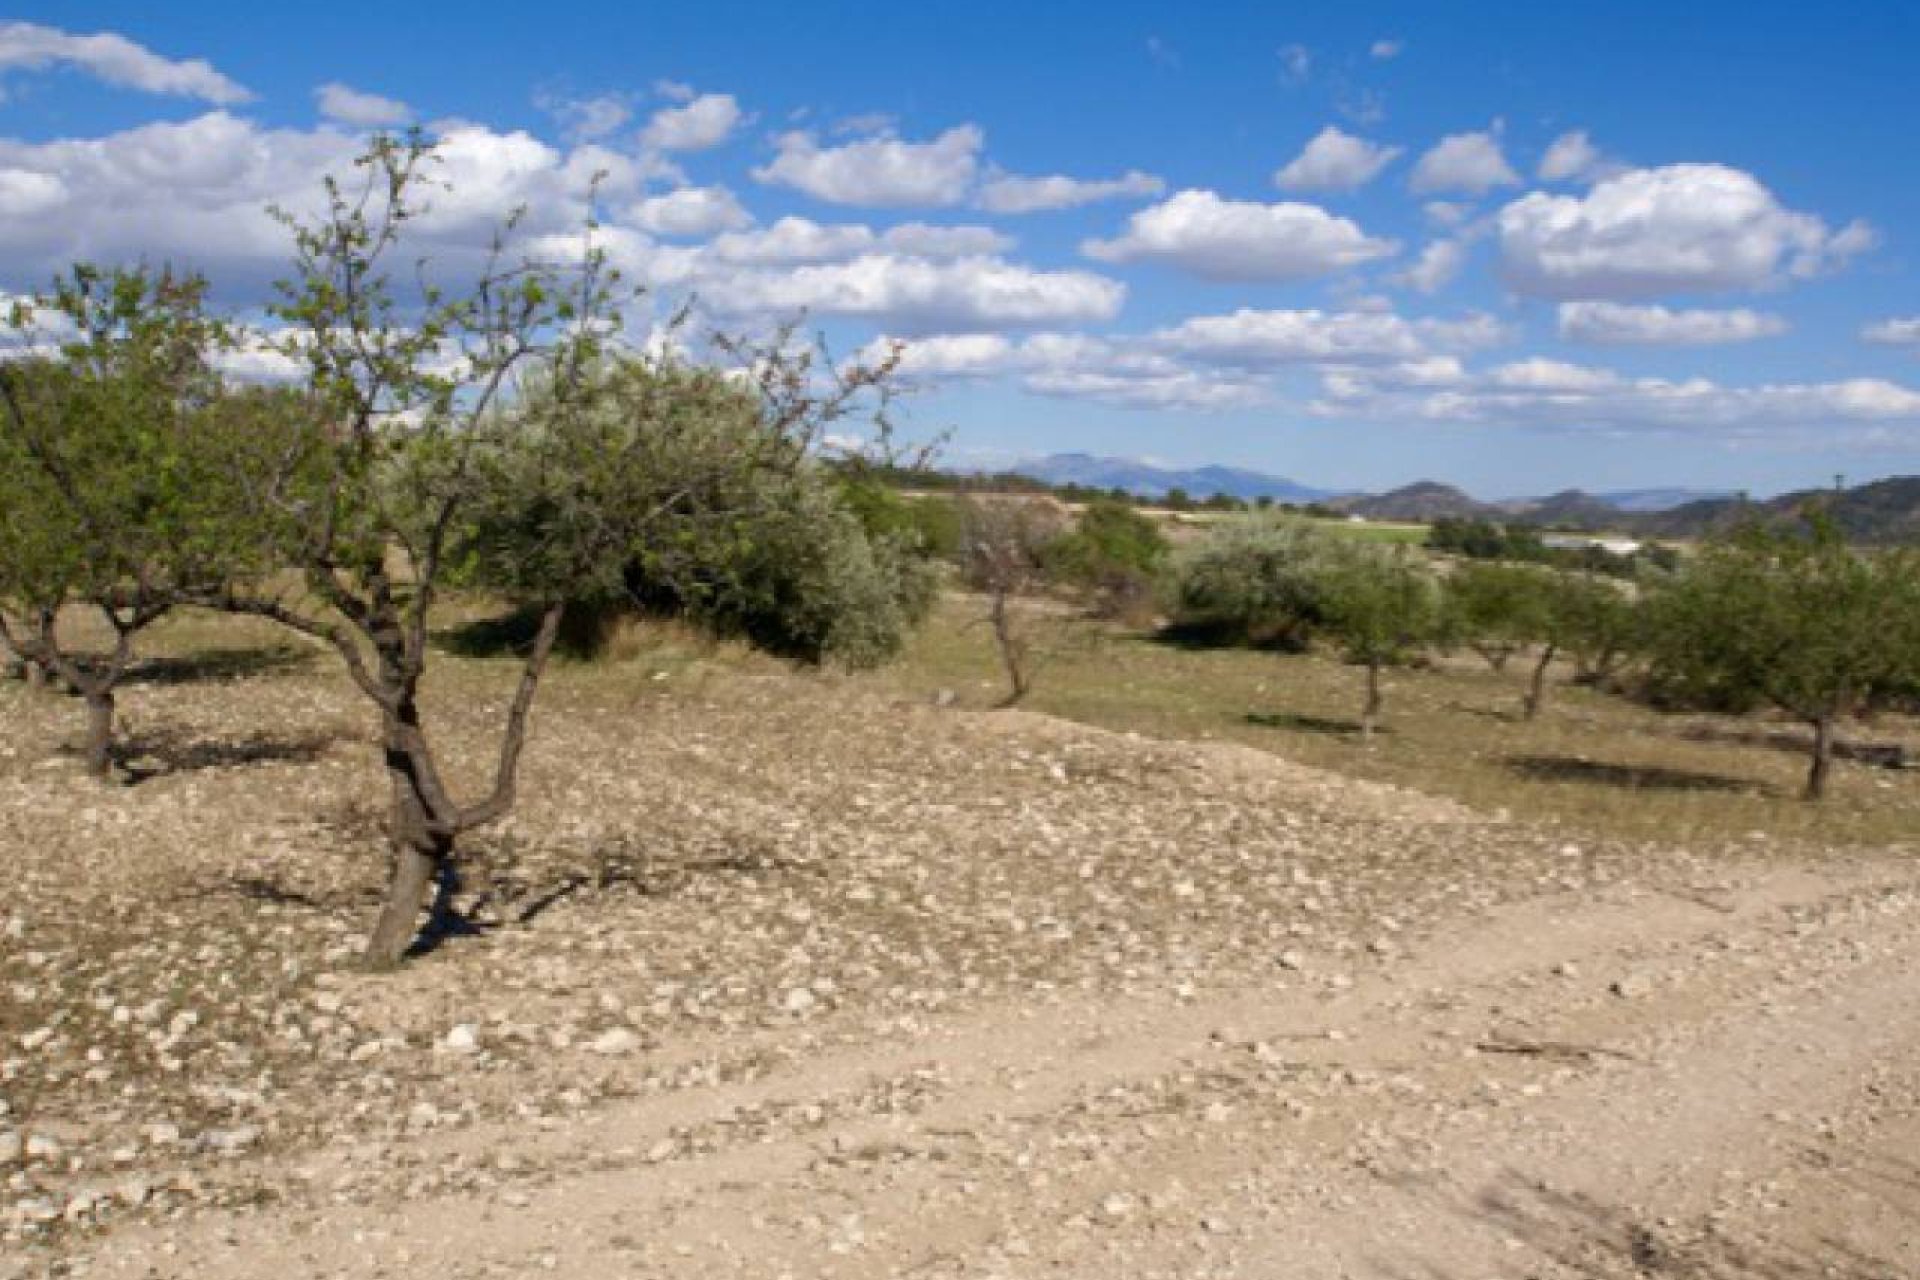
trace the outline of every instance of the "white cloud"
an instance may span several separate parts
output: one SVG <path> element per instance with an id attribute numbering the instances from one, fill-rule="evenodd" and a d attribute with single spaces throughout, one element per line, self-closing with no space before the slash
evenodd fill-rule
<path id="1" fill-rule="evenodd" d="M 1401 153 L 1401 148 L 1378 144 L 1346 133 L 1331 124 L 1314 137 L 1300 155 L 1274 174 L 1275 184 L 1286 190 L 1332 192 L 1354 191 L 1371 181 Z"/>
<path id="2" fill-rule="evenodd" d="M 1242 309 L 1230 314 L 1193 317 L 1151 336 L 1150 342 L 1161 349 L 1211 363 L 1244 366 L 1402 362 L 1425 358 L 1436 348 L 1467 349 L 1491 345 L 1504 339 L 1505 329 L 1489 316 L 1473 314 L 1458 320 L 1409 320 L 1390 312 L 1373 311 L 1267 310 Z"/>
<path id="3" fill-rule="evenodd" d="M 1014 246 L 1011 238 L 991 228 L 962 225 L 937 226 L 916 222 L 900 224 L 880 234 L 864 224 L 823 224 L 790 215 L 760 230 L 719 235 L 704 251 L 715 262 L 739 266 L 779 267 L 848 259 L 878 249 L 914 257 L 941 258 L 999 255 Z"/>
<path id="4" fill-rule="evenodd" d="M 1395 280 L 1422 293 L 1430 295 L 1438 292 L 1457 277 L 1466 260 L 1467 246 L 1463 240 L 1455 239 L 1434 240 L 1425 246 L 1415 263 L 1396 276 Z"/>
<path id="5" fill-rule="evenodd" d="M 1411 189 L 1417 193 L 1457 192 L 1478 197 L 1499 186 L 1519 184 L 1520 179 L 1506 161 L 1496 134 L 1491 131 L 1478 131 L 1447 136 L 1421 156 L 1410 179 Z"/>
<path id="6" fill-rule="evenodd" d="M 1587 179 L 1600 176 L 1608 163 L 1583 129 L 1562 133 L 1548 148 L 1537 168 L 1537 176 L 1543 181 L 1551 182 Z"/>
<path id="7" fill-rule="evenodd" d="M 753 219 L 730 190 L 723 186 L 683 188 L 639 201 L 628 213 L 626 221 L 650 234 L 689 237 L 704 237 L 749 226 Z"/>
<path id="8" fill-rule="evenodd" d="M 686 152 L 709 150 L 726 141 L 745 117 L 736 99 L 731 94 L 704 94 L 685 99 L 683 105 L 665 108 L 655 112 L 640 134 L 640 144 L 649 151 Z"/>
<path id="9" fill-rule="evenodd" d="M 1872 244 L 1873 232 L 1860 222 L 1833 234 L 1817 216 L 1786 210 L 1762 184 L 1745 172 L 1717 164 L 1684 164 L 1626 172 L 1600 181 L 1583 197 L 1531 193 L 1501 209 L 1497 221 L 1504 273 L 1516 289 L 1530 295 L 1566 298 L 1634 298 L 1676 293 L 1759 289 L 1788 278 L 1813 275 Z"/>
<path id="10" fill-rule="evenodd" d="M 1401 376 L 1401 370 L 1347 369 L 1323 376 L 1322 395 L 1311 408 L 1324 415 L 1449 422 L 1474 422 L 1544 429 L 1608 432 L 1711 433 L 1728 438 L 1761 438 L 1815 433 L 1828 445 L 1879 435 L 1887 428 L 1920 428 L 1920 392 L 1893 382 L 1864 378 L 1827 382 L 1729 386 L 1706 379 L 1631 378 L 1610 370 L 1535 358 L 1425 386 Z"/>
<path id="11" fill-rule="evenodd" d="M 942 261 L 884 253 L 866 253 L 845 261 L 804 265 L 785 271 L 747 270 L 700 280 L 696 285 L 701 302 L 727 314 L 790 314 L 796 312 L 865 318 L 906 330 L 927 332 L 1021 328 L 1106 321 L 1119 312 L 1126 288 L 1115 281 L 1084 271 L 1042 271 L 996 258 L 972 257 Z"/>
<path id="12" fill-rule="evenodd" d="M 590 140 L 603 138 L 621 129 L 633 116 L 632 106 L 627 96 L 616 93 L 607 93 L 584 99 L 568 98 L 546 94 L 536 95 L 535 104 L 555 119 L 565 137 L 571 140 Z"/>
<path id="13" fill-rule="evenodd" d="M 1259 378 L 1193 369 L 1163 353 L 1149 350 L 1132 340 L 1112 340 L 1083 334 L 1042 332 L 1017 341 L 994 334 L 936 335 L 904 341 L 901 368 L 906 377 L 933 381 L 1009 377 L 1024 391 L 1051 397 L 1082 400 L 1128 408 L 1215 411 L 1257 405 L 1271 399 L 1270 391 Z M 862 358 L 871 359 L 883 353 L 895 339 L 882 337 L 869 346 Z"/>
<path id="14" fill-rule="evenodd" d="M 1389 256 L 1399 248 L 1394 241 L 1370 237 L 1353 221 L 1333 215 L 1314 205 L 1290 202 L 1271 204 L 1226 200 L 1209 190 L 1188 190 L 1131 216 L 1125 234 L 1110 240 L 1089 240 L 1081 247 L 1090 257 L 1109 262 L 1152 261 L 1175 266 L 1207 279 L 1219 281 L 1286 281 L 1322 276 Z"/>
<path id="15" fill-rule="evenodd" d="M 77 258 L 149 257 L 210 269 L 283 263 L 290 249 L 287 234 L 265 211 L 270 203 L 301 212 L 316 208 L 322 174 L 348 175 L 362 142 L 351 133 L 329 125 L 308 130 L 269 129 L 223 111 L 213 111 L 184 121 L 156 123 L 92 138 L 33 143 L 0 137 L 0 203 L 33 216 L 0 217 L 0 260 L 16 273 L 34 275 Z M 442 132 L 436 176 L 451 188 L 433 191 L 416 229 L 440 255 L 484 250 L 484 233 L 515 207 L 527 206 L 526 233 L 579 225 L 585 218 L 584 194 L 592 171 L 611 167 L 606 193 L 617 196 L 635 180 L 631 165 L 597 147 L 562 152 L 522 132 L 496 133 L 479 125 L 457 125 Z"/>
<path id="16" fill-rule="evenodd" d="M 1603 345 L 1651 345 L 1692 346 L 1738 343 L 1779 335 L 1788 329 L 1782 317 L 1745 308 L 1721 310 L 1704 309 L 1676 310 L 1656 305 L 1631 305 L 1601 300 L 1561 302 L 1558 309 L 1559 335 L 1568 340 Z"/>
<path id="17" fill-rule="evenodd" d="M 315 93 L 320 112 L 326 118 L 357 127 L 376 128 L 404 123 L 412 117 L 412 110 L 407 104 L 398 100 L 356 90 L 338 82 L 330 82 L 319 87 Z"/>
<path id="18" fill-rule="evenodd" d="M 1130 171 L 1116 179 L 1084 180 L 1060 175 L 1029 177 L 998 173 L 982 184 L 977 201 L 979 207 L 992 213 L 1015 214 L 1063 209 L 1111 199 L 1154 196 L 1162 193 L 1166 186 L 1160 178 L 1138 171 Z"/>
<path id="19" fill-rule="evenodd" d="M 197 98 L 220 106 L 249 101 L 254 95 L 201 59 L 171 60 L 117 34 L 75 35 L 56 28 L 23 21 L 0 22 L 0 74 L 10 70 L 37 70 L 57 65 L 74 66 L 110 84 L 152 93 Z"/>
<path id="20" fill-rule="evenodd" d="M 1920 347 L 1920 317 L 1887 318 L 1867 325 L 1861 331 L 1862 340 L 1879 345 Z"/>
<path id="21" fill-rule="evenodd" d="M 984 135 L 976 126 L 964 125 L 946 131 L 930 142 L 914 143 L 889 136 L 864 139 L 837 147 L 821 148 L 813 134 L 792 131 L 777 138 L 778 156 L 752 174 L 761 183 L 791 187 L 828 203 L 881 207 L 938 207 L 963 202 L 976 176 Z"/>
<path id="22" fill-rule="evenodd" d="M 1397 39 L 1378 39 L 1371 44 L 1369 52 L 1372 57 L 1379 60 L 1389 60 L 1398 56 L 1404 49 L 1404 42 Z"/>

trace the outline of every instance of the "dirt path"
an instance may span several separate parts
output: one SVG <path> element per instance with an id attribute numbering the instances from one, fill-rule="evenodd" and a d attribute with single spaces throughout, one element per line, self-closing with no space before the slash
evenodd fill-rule
<path id="1" fill-rule="evenodd" d="M 222 1278 L 435 1275 L 977 1277 L 1377 1277 L 1381 1280 L 1651 1276 L 1863 1280 L 1920 1275 L 1920 900 L 1911 866 L 1863 859 L 1847 869 L 1773 866 L 1703 895 L 1628 882 L 1460 915 L 1403 948 L 1384 932 L 1371 965 L 1335 970 L 1292 955 L 1271 982 L 1187 993 L 1035 996 L 966 1012 L 844 1027 L 815 1053 L 770 1059 L 766 1071 L 527 1125 L 489 1122 L 420 1139 L 399 1168 L 409 1180 L 381 1202 L 333 1202 L 341 1171 L 394 1155 L 379 1143 L 284 1162 L 285 1200 L 261 1212 L 226 1210 L 122 1230 L 77 1251 L 77 1274 Z"/>

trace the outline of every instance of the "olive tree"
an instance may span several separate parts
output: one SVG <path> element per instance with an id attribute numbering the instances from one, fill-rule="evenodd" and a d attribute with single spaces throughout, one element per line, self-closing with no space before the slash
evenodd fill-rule
<path id="1" fill-rule="evenodd" d="M 1173 568 L 1175 618 L 1181 628 L 1219 640 L 1304 649 L 1323 621 L 1322 577 L 1339 555 L 1340 542 L 1311 521 L 1282 515 L 1259 513 L 1225 520 L 1175 557 Z"/>
<path id="2" fill-rule="evenodd" d="M 783 348 L 733 349 L 735 368 L 705 375 L 642 377 L 633 386 L 604 374 L 622 326 L 618 281 L 593 249 L 590 223 L 579 260 L 564 266 L 512 254 L 513 218 L 468 278 L 410 256 L 410 233 L 424 211 L 434 152 L 419 138 L 376 137 L 351 179 L 326 181 L 322 210 L 308 221 L 282 214 L 294 242 L 294 271 L 274 312 L 283 326 L 282 349 L 305 367 L 306 444 L 257 496 L 274 516 L 276 554 L 297 573 L 297 587 L 267 576 L 225 594 L 224 607 L 271 619 L 332 646 L 378 717 L 389 796 L 390 881 L 366 951 L 373 966 L 397 964 L 411 946 L 429 887 L 456 883 L 459 839 L 510 812 L 536 695 L 571 602 L 610 589 L 634 559 L 661 545 L 663 525 L 682 527 L 688 499 L 678 488 L 661 489 L 654 468 L 659 440 L 709 412 L 723 385 L 744 388 L 757 405 L 758 447 L 734 454 L 733 466 L 748 468 L 795 460 L 837 419 L 862 409 L 891 366 L 834 368 Z M 455 794 L 423 712 L 421 690 L 432 659 L 428 619 L 460 569 L 477 516 L 514 510 L 513 533 L 483 557 L 505 584 L 517 589 L 538 619 L 504 710 L 489 782 L 477 798 Z"/>
<path id="3" fill-rule="evenodd" d="M 216 586 L 235 570 L 249 511 L 228 482 L 236 450 L 214 366 L 223 331 L 204 309 L 204 279 L 140 269 L 104 270 L 82 264 L 14 314 L 12 327 L 60 334 L 52 347 L 0 363 L 0 639 L 33 671 L 53 675 L 81 696 L 87 709 L 85 766 L 95 777 L 109 777 L 117 690 L 130 666 L 137 634 L 183 602 Z M 105 652 L 83 648 L 69 633 L 80 611 L 97 616 L 112 639 Z"/>
<path id="4" fill-rule="evenodd" d="M 1549 602 L 1546 577 L 1529 566 L 1495 562 L 1471 562 L 1459 565 L 1446 579 L 1446 602 L 1453 636 L 1480 655 L 1495 672 L 1503 672 L 1513 656 L 1540 642 L 1548 628 Z"/>
<path id="5" fill-rule="evenodd" d="M 1362 739 L 1371 740 L 1383 705 L 1381 673 L 1386 666 L 1404 663 L 1426 650 L 1440 636 L 1444 621 L 1440 588 L 1424 557 L 1406 548 L 1354 542 L 1342 545 L 1315 577 L 1324 627 L 1348 662 L 1362 666 L 1367 674 L 1361 722 Z"/>
<path id="6" fill-rule="evenodd" d="M 1710 544 L 1652 597 L 1649 642 L 1652 678 L 1669 695 L 1716 708 L 1766 703 L 1807 724 L 1812 732 L 1805 796 L 1816 801 L 1827 792 L 1837 720 L 1868 710 L 1920 682 L 1920 558 L 1913 551 L 1862 553 L 1848 546 L 1835 526 L 1817 517 L 1794 529 L 1746 528 Z"/>

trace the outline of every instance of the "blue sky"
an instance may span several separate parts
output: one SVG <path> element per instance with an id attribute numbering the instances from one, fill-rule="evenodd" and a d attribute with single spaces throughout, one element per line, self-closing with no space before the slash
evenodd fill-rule
<path id="1" fill-rule="evenodd" d="M 854 352 L 882 335 L 908 339 L 914 426 L 953 431 L 946 458 L 960 465 L 1065 450 L 1249 466 L 1328 486 L 1378 488 L 1434 476 L 1486 496 L 1671 484 L 1763 491 L 1920 470 L 1920 298 L 1915 295 L 1920 179 L 1910 165 L 1920 21 L 1911 5 L 1663 4 L 1171 5 L 1106 4 L 335 5 L 299 22 L 256 3 L 22 5 L 0 24 L 0 290 L 25 290 L 73 256 L 183 260 L 205 268 L 236 307 L 257 302 L 285 254 L 262 206 L 301 203 L 372 127 L 417 121 L 443 138 L 459 189 L 426 230 L 453 257 L 511 204 L 531 206 L 530 234 L 560 244 L 584 212 L 584 174 L 609 170 L 599 198 L 616 259 L 665 299 L 691 296 L 715 324 L 750 327 L 803 307 L 839 348 Z"/>

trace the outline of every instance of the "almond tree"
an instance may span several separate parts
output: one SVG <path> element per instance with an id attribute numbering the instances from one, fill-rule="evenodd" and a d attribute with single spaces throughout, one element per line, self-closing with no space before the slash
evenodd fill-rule
<path id="1" fill-rule="evenodd" d="M 1366 668 L 1366 689 L 1361 722 L 1361 739 L 1371 741 L 1383 704 L 1381 674 L 1384 667 L 1405 662 L 1432 645 L 1443 624 L 1440 590 L 1424 559 L 1402 547 L 1390 548 L 1356 542 L 1339 550 L 1316 580 L 1327 631 L 1349 662 Z"/>
<path id="2" fill-rule="evenodd" d="M 1816 801 L 1827 793 L 1837 722 L 1920 687 L 1920 557 L 1911 551 L 1868 553 L 1849 548 L 1835 525 L 1816 514 L 1795 530 L 1747 528 L 1710 545 L 1652 598 L 1649 630 L 1653 679 L 1666 691 L 1700 705 L 1724 707 L 1767 703 L 1808 725 L 1812 732 L 1805 798 Z"/>
<path id="3" fill-rule="evenodd" d="M 212 364 L 223 334 L 204 309 L 204 279 L 139 269 L 104 270 L 82 264 L 13 316 L 13 330 L 58 328 L 67 337 L 55 349 L 0 363 L 0 638 L 30 669 L 57 677 L 83 698 L 88 713 L 84 752 L 88 773 L 103 779 L 110 775 L 116 692 L 131 663 L 136 635 L 187 599 L 210 589 L 231 571 L 241 509 L 222 480 L 232 455 L 211 407 L 221 390 Z M 72 639 L 69 628 L 79 610 L 97 615 L 113 638 L 106 652 L 89 651 Z"/>
<path id="4" fill-rule="evenodd" d="M 267 578 L 223 596 L 225 608 L 274 620 L 331 645 L 378 716 L 389 795 L 392 877 L 367 949 L 371 965 L 397 964 L 411 946 L 428 888 L 454 884 L 459 838 L 511 811 L 532 706 L 571 601 L 603 594 L 635 558 L 661 543 L 694 500 L 683 488 L 661 488 L 654 464 L 661 438 L 743 388 L 758 404 L 761 448 L 733 451 L 732 467 L 793 463 L 828 423 L 858 409 L 891 368 L 836 371 L 802 351 L 737 349 L 733 371 L 689 377 L 607 377 L 621 323 L 617 280 L 590 248 L 568 269 L 508 256 L 511 217 L 469 283 L 454 289 L 428 264 L 414 264 L 420 284 L 397 285 L 391 274 L 423 205 L 433 152 L 419 137 L 375 139 L 351 184 L 328 181 L 324 210 L 310 222 L 284 216 L 295 243 L 295 271 L 276 313 L 286 328 L 283 348 L 306 365 L 306 444 L 257 495 L 260 508 L 275 514 L 277 554 L 297 571 L 298 588 Z M 482 563 L 538 617 L 500 731 L 490 784 L 479 797 L 459 796 L 449 784 L 419 696 L 430 664 L 429 619 L 454 569 Z M 513 536 L 477 552 L 472 538 L 483 517 L 507 511 Z"/>

